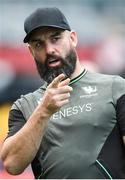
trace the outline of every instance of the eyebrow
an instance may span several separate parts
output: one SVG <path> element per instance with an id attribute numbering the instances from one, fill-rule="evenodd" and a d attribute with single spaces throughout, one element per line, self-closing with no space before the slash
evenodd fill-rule
<path id="1" fill-rule="evenodd" d="M 54 37 L 62 34 L 62 31 L 58 31 L 58 32 L 53 33 L 55 34 L 50 35 L 50 37 Z"/>
<path id="2" fill-rule="evenodd" d="M 61 35 L 63 32 L 64 31 L 57 31 L 59 32 L 54 32 L 54 33 L 50 35 L 50 38 Z M 41 41 L 41 42 L 43 41 L 39 38 L 35 37 L 29 41 L 32 43 L 37 41 Z"/>

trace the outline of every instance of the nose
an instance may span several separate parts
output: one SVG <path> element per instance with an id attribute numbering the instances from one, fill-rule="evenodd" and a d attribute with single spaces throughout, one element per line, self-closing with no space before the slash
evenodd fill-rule
<path id="1" fill-rule="evenodd" d="M 50 43 L 46 43 L 46 53 L 49 54 L 54 54 L 55 52 L 54 45 Z"/>

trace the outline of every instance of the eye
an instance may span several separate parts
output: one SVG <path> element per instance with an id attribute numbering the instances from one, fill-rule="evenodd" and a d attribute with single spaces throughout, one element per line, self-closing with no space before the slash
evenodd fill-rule
<path id="1" fill-rule="evenodd" d="M 35 47 L 36 49 L 40 49 L 42 47 L 42 43 L 41 42 L 37 42 L 36 44 L 35 42 Z"/>
<path id="2" fill-rule="evenodd" d="M 53 37 L 52 38 L 52 42 L 56 42 L 60 39 L 62 38 L 59 36 L 55 36 Z"/>
<path id="3" fill-rule="evenodd" d="M 43 48 L 44 44 L 44 42 L 38 39 L 33 39 L 30 44 L 31 45 L 33 49 L 37 51 L 37 50 L 41 50 Z"/>

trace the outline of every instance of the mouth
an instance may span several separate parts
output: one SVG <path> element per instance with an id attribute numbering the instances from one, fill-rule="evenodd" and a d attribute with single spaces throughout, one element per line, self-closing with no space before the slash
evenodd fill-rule
<path id="1" fill-rule="evenodd" d="M 61 65 L 61 60 L 59 59 L 49 59 L 48 62 L 48 67 L 56 67 Z"/>

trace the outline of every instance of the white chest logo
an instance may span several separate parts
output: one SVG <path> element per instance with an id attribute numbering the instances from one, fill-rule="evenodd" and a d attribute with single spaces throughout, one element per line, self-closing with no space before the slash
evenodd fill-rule
<path id="1" fill-rule="evenodd" d="M 87 87 L 82 87 L 82 88 L 86 94 L 90 94 L 89 95 L 94 93 L 97 92 L 97 87 L 95 85 L 94 87 L 90 86 L 85 86 Z"/>
<path id="2" fill-rule="evenodd" d="M 79 97 L 81 98 L 89 98 L 93 96 L 97 96 L 99 94 L 97 92 L 98 90 L 96 86 L 84 86 L 86 87 L 82 87 L 82 88 L 84 92 L 84 94 Z"/>

